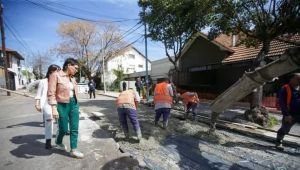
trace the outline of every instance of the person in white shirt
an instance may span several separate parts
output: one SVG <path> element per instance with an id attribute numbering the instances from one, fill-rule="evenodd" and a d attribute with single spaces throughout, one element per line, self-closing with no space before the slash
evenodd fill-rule
<path id="1" fill-rule="evenodd" d="M 46 141 L 45 146 L 46 149 L 52 149 L 51 140 L 53 133 L 53 119 L 51 106 L 48 103 L 47 97 L 48 85 L 48 79 L 51 73 L 55 72 L 60 70 L 60 67 L 57 65 L 53 64 L 48 67 L 48 70 L 45 78 L 40 80 L 37 92 L 35 99 L 36 100 L 35 105 L 36 110 L 42 113 L 43 113 L 43 117 L 45 129 L 45 137 Z"/>

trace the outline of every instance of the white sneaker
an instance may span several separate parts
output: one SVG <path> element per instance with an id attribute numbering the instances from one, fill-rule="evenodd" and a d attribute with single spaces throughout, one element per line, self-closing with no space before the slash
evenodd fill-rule
<path id="1" fill-rule="evenodd" d="M 67 151 L 67 146 L 66 146 L 63 144 L 58 144 L 57 143 L 56 148 L 63 151 Z"/>
<path id="2" fill-rule="evenodd" d="M 84 157 L 84 154 L 79 151 L 76 149 L 72 150 L 71 149 L 70 155 L 73 157 L 81 159 Z"/>

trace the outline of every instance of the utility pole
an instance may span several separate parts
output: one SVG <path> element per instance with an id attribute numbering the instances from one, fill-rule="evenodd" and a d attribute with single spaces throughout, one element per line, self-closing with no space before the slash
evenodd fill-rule
<path id="1" fill-rule="evenodd" d="M 0 0 L 1 9 L 0 14 L 0 21 L 1 33 L 2 49 L 2 56 L 4 60 L 4 67 L 5 77 L 6 85 L 6 89 L 9 89 L 10 85 L 8 77 L 8 67 L 9 61 L 8 57 L 6 53 L 5 40 L 5 36 L 3 22 L 3 7 L 2 0 Z M 8 90 L 7 92 L 7 96 L 10 96 L 10 92 Z"/>
<path id="2" fill-rule="evenodd" d="M 102 38 L 101 40 L 101 46 L 102 50 L 101 48 L 102 62 L 102 77 L 103 85 L 104 95 L 106 93 L 106 89 L 105 78 L 105 50 L 104 52 L 105 48 L 102 46 L 104 45 L 103 40 Z"/>
<path id="3" fill-rule="evenodd" d="M 144 23 L 144 28 L 145 34 L 144 32 L 145 40 L 145 50 L 146 66 L 146 75 L 145 79 L 146 85 L 146 99 L 148 102 L 149 98 L 149 89 L 148 85 L 149 86 L 148 71 L 148 61 L 147 46 L 147 26 L 145 20 Z M 147 8 L 143 7 L 144 16 L 145 18 L 146 13 L 146 9 Z"/>
<path id="4" fill-rule="evenodd" d="M 40 53 L 39 56 L 39 79 L 42 79 L 43 75 L 42 77 L 42 57 Z"/>

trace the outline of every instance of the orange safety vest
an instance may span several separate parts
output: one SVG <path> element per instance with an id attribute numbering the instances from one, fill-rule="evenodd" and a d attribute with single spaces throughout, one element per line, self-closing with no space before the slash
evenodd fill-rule
<path id="1" fill-rule="evenodd" d="M 156 104 L 157 103 L 165 103 L 172 104 L 173 99 L 171 95 L 170 97 L 169 91 L 167 85 L 168 87 L 168 84 L 164 82 L 157 84 L 155 87 L 154 103 Z"/>
<path id="2" fill-rule="evenodd" d="M 135 99 L 134 101 L 135 96 L 134 92 L 131 90 L 127 90 L 125 91 L 124 91 L 121 93 L 120 94 L 116 101 L 117 105 L 126 104 L 133 104 L 131 105 L 135 106 Z"/>
<path id="3" fill-rule="evenodd" d="M 183 102 L 184 104 L 191 103 L 198 103 L 199 101 L 198 96 L 195 94 L 191 95 L 187 93 L 191 93 L 190 92 L 186 92 L 182 94 L 181 97 L 183 98 Z"/>
<path id="4" fill-rule="evenodd" d="M 292 99 L 292 90 L 289 84 L 286 84 L 281 87 L 284 88 L 286 90 L 287 94 L 286 98 L 288 110 L 290 110 L 290 106 Z M 278 100 L 277 98 L 276 103 L 277 109 L 280 110 L 279 98 Z"/>

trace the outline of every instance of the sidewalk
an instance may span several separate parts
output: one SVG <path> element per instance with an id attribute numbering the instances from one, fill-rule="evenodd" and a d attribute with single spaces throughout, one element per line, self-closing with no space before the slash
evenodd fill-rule
<path id="1" fill-rule="evenodd" d="M 233 104 L 230 108 L 226 109 L 224 113 L 220 115 L 219 119 L 231 122 L 239 123 L 252 126 L 259 127 L 261 127 L 260 126 L 254 123 L 249 122 L 245 120 L 243 115 L 246 110 L 248 109 L 247 107 L 248 103 L 242 103 L 236 102 L 238 103 Z M 205 100 L 198 105 L 197 112 L 198 115 L 203 116 L 210 117 L 211 113 L 209 106 L 212 101 L 206 100 Z M 253 134 L 259 137 L 265 137 L 265 139 L 270 140 L 275 140 L 276 138 L 276 132 L 268 131 L 261 129 L 256 129 L 254 133 L 252 130 Z M 278 113 L 278 111 L 274 113 L 272 110 L 269 110 L 272 117 L 273 116 L 277 118 L 279 124 L 274 126 L 270 130 L 276 131 L 280 128 L 281 124 L 281 120 L 282 116 Z M 300 146 L 300 142 L 298 137 L 291 136 L 287 135 L 284 139 L 287 143 L 294 144 Z M 116 92 L 108 91 L 105 93 L 102 91 L 98 91 L 98 94 L 110 97 L 114 97 L 115 98 L 119 96 L 119 92 Z M 290 132 L 290 134 L 296 135 L 300 135 L 300 126 L 299 124 L 295 124 L 292 128 Z M 243 133 L 252 132 L 249 130 L 243 130 Z"/>
<path id="2" fill-rule="evenodd" d="M 119 146 L 111 136 L 106 131 L 101 129 L 98 124 L 89 117 L 87 113 L 81 113 L 80 118 L 78 144 L 79 150 L 83 152 L 85 156 L 83 159 L 77 159 L 70 156 L 68 152 L 61 151 L 55 148 L 47 151 L 44 147 L 45 140 L 44 142 L 42 115 L 34 109 L 34 99 L 12 94 L 12 96 L 0 95 L 0 107 L 2 108 L 0 112 L 0 131 L 1 141 L 0 145 L 1 149 L 0 156 L 0 170 L 21 170 L 23 169 L 38 170 L 42 169 L 47 170 L 59 169 L 64 170 L 79 170 L 83 169 L 87 170 L 104 169 L 133 169 L 138 167 L 138 161 L 132 158 L 127 153 L 120 153 Z M 69 149 L 69 136 L 64 136 L 64 143 Z M 54 137 L 51 143 L 54 144 Z"/>

